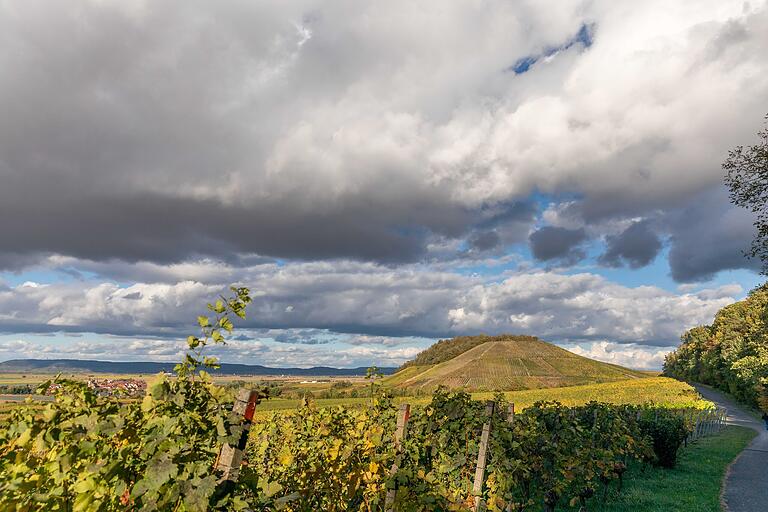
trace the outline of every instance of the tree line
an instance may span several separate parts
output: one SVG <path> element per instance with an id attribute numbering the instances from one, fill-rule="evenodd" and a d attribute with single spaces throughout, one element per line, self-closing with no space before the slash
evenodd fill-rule
<path id="1" fill-rule="evenodd" d="M 664 366 L 664 373 L 670 376 L 711 385 L 726 392 L 747 403 L 768 412 L 768 283 L 750 292 L 746 299 L 727 306 L 718 311 L 712 324 L 695 327 L 682 334 L 682 344 L 674 351 L 667 355 Z"/>

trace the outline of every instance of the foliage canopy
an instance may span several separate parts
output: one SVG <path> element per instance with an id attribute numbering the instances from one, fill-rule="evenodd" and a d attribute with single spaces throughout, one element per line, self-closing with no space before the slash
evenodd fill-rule
<path id="1" fill-rule="evenodd" d="M 666 357 L 664 368 L 666 374 L 686 380 L 700 382 L 714 386 L 730 393 L 739 399 L 768 411 L 768 283 L 751 292 L 746 299 L 722 308 L 717 314 L 712 325 L 694 327 L 683 334 L 681 346 Z"/>
<path id="2" fill-rule="evenodd" d="M 741 145 L 731 150 L 722 167 L 726 170 L 725 182 L 730 191 L 730 199 L 735 205 L 749 209 L 757 215 L 754 225 L 757 229 L 757 233 L 752 243 L 749 253 L 750 257 L 757 257 L 762 261 L 763 274 L 768 273 L 768 115 L 766 115 L 766 126 L 758 132 L 758 143 L 746 147 Z"/>

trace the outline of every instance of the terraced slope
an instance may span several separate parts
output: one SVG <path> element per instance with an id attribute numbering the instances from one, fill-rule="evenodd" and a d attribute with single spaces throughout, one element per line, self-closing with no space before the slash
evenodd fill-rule
<path id="1" fill-rule="evenodd" d="M 485 342 L 451 359 L 437 364 L 424 366 L 408 366 L 383 381 L 391 387 L 429 390 L 441 385 L 454 389 L 461 388 L 471 391 L 518 390 L 577 385 L 648 377 L 641 372 L 579 356 L 556 346 L 532 337 L 511 337 L 507 339 L 495 336 L 492 341 Z"/>

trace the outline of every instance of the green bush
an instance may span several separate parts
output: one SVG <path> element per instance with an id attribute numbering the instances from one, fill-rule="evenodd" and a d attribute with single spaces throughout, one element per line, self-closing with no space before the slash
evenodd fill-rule
<path id="1" fill-rule="evenodd" d="M 684 442 L 689 432 L 684 419 L 681 417 L 662 410 L 663 411 L 655 411 L 654 417 L 644 417 L 639 420 L 639 426 L 642 433 L 646 435 L 651 439 L 654 453 L 656 457 L 655 462 L 659 466 L 667 468 L 672 468 L 676 466 L 678 450 Z"/>

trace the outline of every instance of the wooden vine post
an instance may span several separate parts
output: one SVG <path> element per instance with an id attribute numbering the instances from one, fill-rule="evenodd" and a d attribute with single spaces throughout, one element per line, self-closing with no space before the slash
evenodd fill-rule
<path id="1" fill-rule="evenodd" d="M 700 422 L 699 418 L 701 413 L 697 411 L 695 414 L 695 419 L 693 437 L 693 441 L 694 441 L 698 440 L 699 434 Z"/>
<path id="2" fill-rule="evenodd" d="M 238 392 L 232 409 L 232 413 L 243 417 L 243 430 L 236 446 L 232 446 L 226 443 L 222 445 L 215 467 L 222 475 L 219 481 L 221 494 L 225 494 L 231 491 L 238 478 L 247 442 L 249 429 L 252 422 L 256 406 L 264 396 L 263 391 L 243 389 Z"/>
<path id="3" fill-rule="evenodd" d="M 495 401 L 487 401 L 486 406 L 485 415 L 487 419 L 483 427 L 478 453 L 477 465 L 474 480 L 473 490 L 474 502 L 473 511 L 480 512 L 485 509 L 485 504 L 482 496 L 485 477 L 485 472 L 487 461 L 487 453 L 490 435 L 491 423 L 495 408 Z"/>
<path id="4" fill-rule="evenodd" d="M 512 426 L 514 426 L 515 420 L 515 403 L 509 403 L 507 410 L 507 416 L 506 421 Z M 505 508 L 505 512 L 513 512 L 513 504 L 510 502 Z"/>
<path id="5" fill-rule="evenodd" d="M 390 476 L 392 477 L 397 473 L 401 459 L 400 453 L 402 446 L 402 441 L 405 437 L 407 433 L 407 424 L 410 417 L 410 404 L 405 403 L 400 406 L 397 417 L 396 430 L 394 436 L 395 445 L 397 454 L 390 470 Z M 396 486 L 387 491 L 385 499 L 385 512 L 391 512 L 394 510 L 394 506 L 397 490 Z"/>

